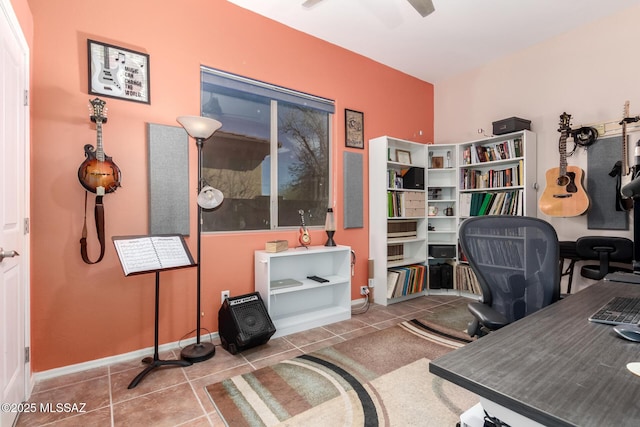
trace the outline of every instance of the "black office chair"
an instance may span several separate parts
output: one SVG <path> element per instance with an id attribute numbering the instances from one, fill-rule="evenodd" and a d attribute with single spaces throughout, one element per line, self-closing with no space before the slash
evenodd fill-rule
<path id="1" fill-rule="evenodd" d="M 631 264 L 633 260 L 633 241 L 629 239 L 620 237 L 592 236 L 585 236 L 576 240 L 576 254 L 583 260 L 598 260 L 600 264 L 594 265 L 586 265 L 582 266 L 580 272 L 583 277 L 595 280 L 599 280 L 605 277 L 608 273 L 617 272 L 632 272 L 631 268 L 610 265 L 613 263 L 620 263 Z"/>
<path id="2" fill-rule="evenodd" d="M 482 216 L 468 218 L 460 225 L 459 240 L 463 252 L 466 256 L 473 271 L 476 275 L 482 291 L 481 301 L 469 303 L 468 307 L 475 319 L 469 324 L 467 332 L 472 336 L 482 336 L 520 319 L 560 299 L 559 243 L 555 230 L 549 223 L 533 217 L 511 216 Z"/>

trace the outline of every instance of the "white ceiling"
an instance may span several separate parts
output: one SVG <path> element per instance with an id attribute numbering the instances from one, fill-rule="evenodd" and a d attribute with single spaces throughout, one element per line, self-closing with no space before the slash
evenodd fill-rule
<path id="1" fill-rule="evenodd" d="M 227 0 L 233 3 L 301 31 L 365 56 L 425 81 L 434 83 L 482 65 L 486 63 L 635 5 L 640 4 L 640 0 L 434 0 L 435 12 L 423 19 L 406 0 L 323 0 L 310 8 L 303 7 L 304 0 Z"/>

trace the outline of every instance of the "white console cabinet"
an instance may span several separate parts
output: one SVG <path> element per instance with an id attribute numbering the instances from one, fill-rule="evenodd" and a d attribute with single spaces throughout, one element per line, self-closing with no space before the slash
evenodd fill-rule
<path id="1" fill-rule="evenodd" d="M 344 246 L 329 247 L 321 246 L 311 246 L 307 248 L 291 248 L 283 252 L 271 253 L 261 250 L 255 252 L 255 289 L 260 293 L 269 314 L 276 328 L 274 338 L 344 320 L 351 319 L 351 254 L 350 247 Z M 277 286 L 280 282 L 291 279 L 300 283 L 293 286 Z M 306 277 L 317 276 L 328 280 L 328 282 L 320 283 Z"/>

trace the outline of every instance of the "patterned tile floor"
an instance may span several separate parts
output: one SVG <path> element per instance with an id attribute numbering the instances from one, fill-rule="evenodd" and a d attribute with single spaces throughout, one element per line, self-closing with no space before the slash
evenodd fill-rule
<path id="1" fill-rule="evenodd" d="M 188 367 L 161 367 L 151 372 L 133 390 L 127 388 L 132 379 L 147 366 L 138 359 L 44 380 L 36 384 L 30 400 L 38 409 L 43 405 L 69 404 L 59 412 L 48 411 L 20 414 L 16 426 L 199 426 L 224 425 L 204 389 L 207 385 L 327 346 L 417 317 L 428 312 L 468 303 L 468 298 L 453 296 L 424 296 L 388 306 L 372 304 L 366 313 L 353 315 L 349 320 L 270 340 L 267 344 L 232 355 L 223 349 L 216 337 L 216 354 L 212 359 L 194 364 Z M 170 360 L 180 358 L 180 348 L 159 355 L 161 360 Z"/>

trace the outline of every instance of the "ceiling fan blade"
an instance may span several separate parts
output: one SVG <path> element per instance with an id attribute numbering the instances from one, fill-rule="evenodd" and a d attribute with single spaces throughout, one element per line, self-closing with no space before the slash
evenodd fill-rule
<path id="1" fill-rule="evenodd" d="M 306 8 L 310 8 L 321 2 L 323 0 L 307 0 L 303 2 L 302 6 Z"/>
<path id="2" fill-rule="evenodd" d="M 432 0 L 407 0 L 418 12 L 422 17 L 425 17 L 432 13 L 435 9 Z M 307 0 L 310 1 L 312 0 Z"/>

